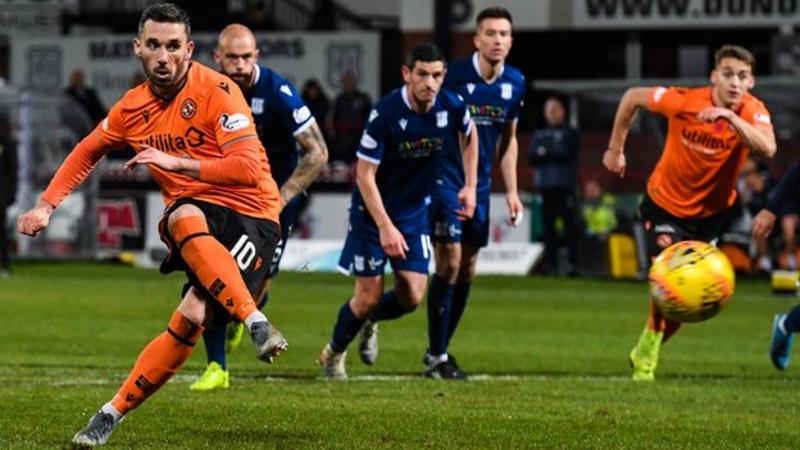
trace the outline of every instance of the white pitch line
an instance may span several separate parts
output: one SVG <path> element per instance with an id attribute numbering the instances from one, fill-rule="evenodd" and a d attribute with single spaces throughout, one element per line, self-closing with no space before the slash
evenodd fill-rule
<path id="1" fill-rule="evenodd" d="M 520 381 L 544 381 L 562 379 L 569 379 L 577 381 L 596 381 L 629 382 L 629 377 L 623 376 L 576 376 L 566 375 L 562 376 L 544 375 L 505 375 L 473 374 L 466 382 L 497 382 Z M 8 383 L 6 384 L 21 387 L 39 387 L 43 386 L 58 387 L 69 387 L 115 385 L 120 384 L 126 375 L 121 373 L 119 377 L 109 378 L 79 379 L 71 380 L 63 378 L 69 375 L 62 375 L 59 381 L 36 381 L 20 383 Z M 305 378 L 275 375 L 253 377 L 231 377 L 232 382 L 240 384 L 273 383 L 286 383 L 294 381 L 308 381 L 312 380 L 329 382 L 334 380 L 327 380 L 321 377 Z M 367 375 L 354 375 L 340 381 L 351 382 L 389 382 L 428 381 L 421 375 L 387 375 Z M 169 382 L 190 383 L 195 381 L 199 378 L 197 375 L 177 374 Z"/>

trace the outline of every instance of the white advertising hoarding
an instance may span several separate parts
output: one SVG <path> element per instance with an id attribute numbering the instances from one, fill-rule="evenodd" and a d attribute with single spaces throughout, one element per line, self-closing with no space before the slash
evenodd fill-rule
<path id="1" fill-rule="evenodd" d="M 81 69 L 86 75 L 87 83 L 96 89 L 106 107 L 110 107 L 130 88 L 133 75 L 141 72 L 141 65 L 133 53 L 132 36 L 102 35 L 89 37 L 27 38 L 22 37 L 11 40 L 11 84 L 56 93 L 65 87 L 71 72 Z M 359 78 L 359 87 L 374 99 L 379 98 L 380 38 L 378 33 L 362 32 L 322 33 L 305 32 L 301 33 L 256 33 L 261 55 L 260 61 L 293 82 L 299 91 L 307 79 L 314 78 L 320 81 L 328 96 L 332 98 L 339 92 L 341 76 L 348 71 L 353 71 Z M 213 55 L 218 35 L 211 33 L 199 33 L 191 36 L 196 45 L 194 59 L 215 69 Z"/>
<path id="2" fill-rule="evenodd" d="M 281 271 L 335 272 L 347 231 L 350 195 L 340 194 L 314 194 L 308 208 L 304 213 L 303 221 L 308 239 L 299 239 L 297 227 L 294 236 L 288 241 L 281 263 Z M 492 199 L 492 217 L 490 221 L 490 245 L 480 252 L 477 267 L 478 274 L 526 275 L 542 255 L 543 247 L 541 243 L 528 243 L 530 229 L 530 214 L 526 211 L 525 217 L 519 227 L 512 227 L 505 222 L 508 216 L 503 195 L 493 194 Z M 166 247 L 160 240 L 156 229 L 164 209 L 164 203 L 159 193 L 148 193 L 145 223 L 145 249 L 137 258 L 137 264 L 155 268 L 166 253 Z M 429 270 L 433 271 L 433 261 Z"/>
<path id="3" fill-rule="evenodd" d="M 573 0 L 573 28 L 653 28 L 724 27 L 747 27 L 793 25 L 800 24 L 800 0 Z"/>

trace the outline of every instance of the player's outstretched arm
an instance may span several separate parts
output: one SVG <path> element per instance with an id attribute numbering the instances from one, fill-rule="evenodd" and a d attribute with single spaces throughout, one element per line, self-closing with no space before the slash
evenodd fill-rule
<path id="1" fill-rule="evenodd" d="M 603 157 L 603 164 L 611 172 L 624 176 L 626 164 L 624 153 L 624 148 L 627 137 L 633 122 L 639 109 L 648 107 L 648 94 L 651 88 L 641 87 L 636 87 L 627 89 L 621 100 L 616 113 L 612 130 L 607 149 Z"/>
<path id="2" fill-rule="evenodd" d="M 112 148 L 103 143 L 100 133 L 95 129 L 79 143 L 75 147 L 59 167 L 50 183 L 35 207 L 19 216 L 17 223 L 17 228 L 20 233 L 34 237 L 48 226 L 50 217 L 55 208 L 88 177 L 96 165 Z"/>
<path id="3" fill-rule="evenodd" d="M 378 165 L 360 158 L 357 162 L 356 168 L 357 186 L 369 213 L 378 227 L 379 231 L 381 246 L 389 257 L 405 259 L 405 253 L 409 248 L 401 232 L 395 227 L 387 213 L 379 192 L 376 181 L 376 176 Z"/>
<path id="4" fill-rule="evenodd" d="M 19 233 L 30 236 L 35 236 L 49 225 L 50 216 L 51 216 L 54 209 L 53 205 L 41 199 L 39 199 L 35 207 L 27 211 L 18 217 L 17 224 L 17 229 Z"/>
<path id="5" fill-rule="evenodd" d="M 305 191 L 312 182 L 316 179 L 320 172 L 327 162 L 328 158 L 328 149 L 318 124 L 315 121 L 295 137 L 300 146 L 302 155 L 297 166 L 289 178 L 282 186 L 280 190 L 281 202 L 281 209 L 297 195 Z"/>
<path id="6" fill-rule="evenodd" d="M 464 167 L 465 179 L 465 185 L 459 192 L 458 197 L 462 208 L 456 212 L 461 220 L 468 220 L 473 216 L 476 204 L 477 171 L 479 151 L 478 135 L 475 123 L 471 121 L 467 134 L 459 133 L 459 139 Z"/>
<path id="7" fill-rule="evenodd" d="M 517 130 L 517 125 L 518 121 L 514 120 L 507 124 L 503 131 L 499 145 L 500 168 L 506 189 L 506 201 L 509 212 L 510 224 L 517 227 L 521 222 L 523 214 L 523 207 L 518 195 L 517 174 L 518 149 Z"/>

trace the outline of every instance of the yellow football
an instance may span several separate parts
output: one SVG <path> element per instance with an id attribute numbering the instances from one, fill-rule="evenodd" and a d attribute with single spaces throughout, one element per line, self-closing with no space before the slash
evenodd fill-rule
<path id="1" fill-rule="evenodd" d="M 659 309 L 667 317 L 678 322 L 698 322 L 706 320 L 714 316 L 729 303 L 735 289 L 735 274 L 731 264 L 723 252 L 709 243 L 698 241 L 683 241 L 674 244 L 662 251 L 652 264 L 649 273 L 650 292 Z"/>

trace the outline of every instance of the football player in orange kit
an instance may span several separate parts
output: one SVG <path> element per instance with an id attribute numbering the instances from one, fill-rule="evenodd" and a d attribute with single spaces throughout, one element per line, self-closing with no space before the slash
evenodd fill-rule
<path id="1" fill-rule="evenodd" d="M 736 197 L 735 185 L 739 171 L 750 151 L 762 157 L 772 158 L 776 151 L 776 142 L 769 113 L 762 102 L 747 92 L 754 86 L 754 56 L 747 50 L 739 46 L 725 45 L 715 53 L 715 66 L 710 75 L 711 86 L 698 88 L 642 87 L 628 89 L 622 98 L 616 114 L 608 148 L 603 157 L 603 163 L 608 170 L 623 176 L 627 165 L 623 151 L 626 138 L 638 108 L 645 108 L 668 118 L 668 132 L 663 153 L 648 181 L 646 194 L 640 206 L 640 214 L 646 227 L 648 256 L 654 257 L 663 249 L 678 241 L 687 240 L 715 241 L 721 230 L 724 212 L 733 204 Z M 640 339 L 630 354 L 634 380 L 653 380 L 661 344 L 677 331 L 681 324 L 662 316 L 651 298 L 649 318 Z"/>
<path id="2" fill-rule="evenodd" d="M 112 107 L 106 119 L 75 147 L 60 167 L 35 207 L 18 218 L 18 231 L 33 237 L 47 227 L 52 212 L 88 175 L 108 151 L 131 145 L 138 153 L 125 164 L 128 169 L 144 163 L 158 183 L 167 206 L 158 231 L 171 252 L 161 266 L 162 273 L 184 270 L 188 278 L 181 301 L 166 329 L 143 349 L 131 372 L 111 401 L 107 402 L 73 438 L 73 445 L 87 446 L 103 445 L 124 416 L 164 385 L 189 357 L 208 320 L 226 320 L 232 316 L 246 324 L 260 359 L 269 362 L 288 347 L 284 338 L 257 308 L 253 298 L 262 282 L 280 235 L 278 220 L 280 198 L 264 150 L 257 136 L 250 111 L 238 86 L 224 75 L 191 61 L 194 43 L 189 40 L 190 26 L 187 13 L 169 2 L 149 6 L 141 16 L 137 38 L 133 41 L 135 54 L 141 61 L 148 81 L 130 90 Z"/>

